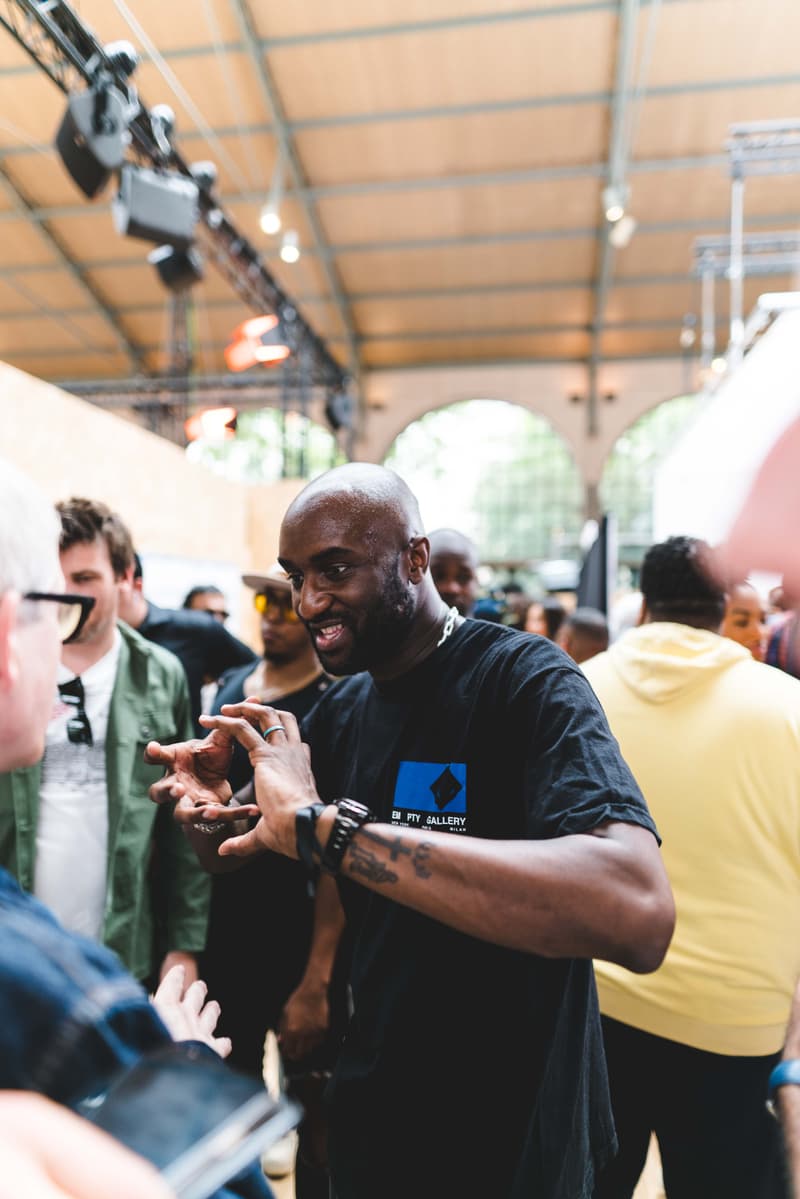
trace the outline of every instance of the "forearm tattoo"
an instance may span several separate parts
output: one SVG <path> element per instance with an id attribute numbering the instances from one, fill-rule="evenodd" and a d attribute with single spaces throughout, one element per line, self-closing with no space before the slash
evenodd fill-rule
<path id="1" fill-rule="evenodd" d="M 415 875 L 420 878 L 430 878 L 432 873 L 428 866 L 431 850 L 431 843 L 423 842 L 412 846 L 404 845 L 400 838 L 381 835 L 368 825 L 363 825 L 350 845 L 349 864 L 351 873 L 362 877 L 374 883 L 396 883 L 399 875 L 383 861 L 366 842 L 371 842 L 388 850 L 392 862 L 398 861 L 401 856 L 409 857 Z"/>

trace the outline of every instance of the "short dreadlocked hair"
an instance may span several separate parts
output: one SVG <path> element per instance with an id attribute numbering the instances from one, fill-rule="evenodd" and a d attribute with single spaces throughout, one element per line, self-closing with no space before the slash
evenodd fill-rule
<path id="1" fill-rule="evenodd" d="M 709 547 L 705 541 L 687 536 L 674 536 L 651 547 L 646 553 L 641 567 L 640 586 L 650 619 L 657 621 L 672 621 L 701 628 L 716 629 L 723 619 L 725 607 L 725 592 L 714 581 L 708 570 Z"/>
<path id="2" fill-rule="evenodd" d="M 89 544 L 100 538 L 106 542 L 113 571 L 116 578 L 121 578 L 132 564 L 134 559 L 134 552 L 130 533 L 119 517 L 104 503 L 81 497 L 73 497 L 68 500 L 57 503 L 56 508 L 61 521 L 61 530 L 58 547 L 62 553 L 77 544 Z"/>

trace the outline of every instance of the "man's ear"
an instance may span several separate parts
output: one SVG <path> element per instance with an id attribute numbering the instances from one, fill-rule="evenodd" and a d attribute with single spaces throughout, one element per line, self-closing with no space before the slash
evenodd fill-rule
<path id="1" fill-rule="evenodd" d="M 19 602 L 18 592 L 7 591 L 0 598 L 0 692 L 11 692 L 19 676 L 19 665 L 16 644 L 16 625 Z"/>
<path id="2" fill-rule="evenodd" d="M 118 576 L 116 582 L 121 594 L 126 597 L 130 596 L 135 587 L 133 575 L 134 575 L 134 567 L 132 563 Z"/>
<path id="3" fill-rule="evenodd" d="M 410 539 L 408 548 L 409 566 L 409 579 L 413 584 L 418 585 L 424 576 L 428 568 L 430 557 L 430 546 L 428 538 L 424 536 L 417 536 Z"/>
<path id="4" fill-rule="evenodd" d="M 650 618 L 646 602 L 643 597 L 637 623 L 637 627 L 648 623 Z"/>

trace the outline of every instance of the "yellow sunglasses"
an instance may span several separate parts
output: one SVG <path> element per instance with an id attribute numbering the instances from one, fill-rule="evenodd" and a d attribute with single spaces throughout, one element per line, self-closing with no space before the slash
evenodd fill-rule
<path id="1" fill-rule="evenodd" d="M 283 600 L 278 600 L 264 593 L 256 593 L 253 600 L 255 608 L 261 615 L 276 622 L 285 621 L 289 623 L 296 623 L 300 620 L 293 608 L 289 599 Z"/>

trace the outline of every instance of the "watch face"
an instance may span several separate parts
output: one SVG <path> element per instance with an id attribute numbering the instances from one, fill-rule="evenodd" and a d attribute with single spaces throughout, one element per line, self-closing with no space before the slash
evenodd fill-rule
<path id="1" fill-rule="evenodd" d="M 363 803 L 346 798 L 338 801 L 337 806 L 340 812 L 362 823 L 373 817 L 372 813 Z"/>

